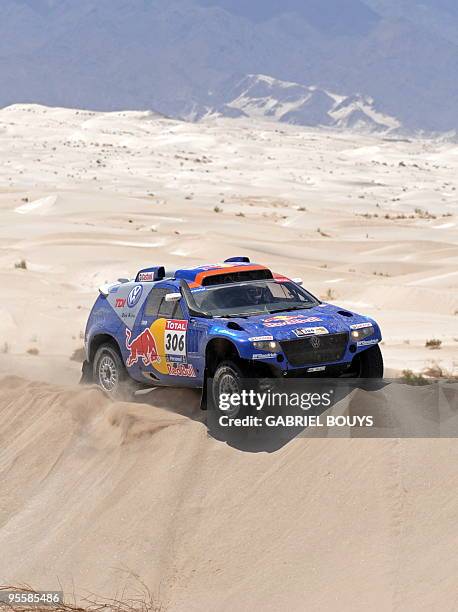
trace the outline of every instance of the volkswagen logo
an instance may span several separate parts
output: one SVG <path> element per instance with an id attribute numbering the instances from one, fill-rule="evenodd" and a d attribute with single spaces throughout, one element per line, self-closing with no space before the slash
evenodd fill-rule
<path id="1" fill-rule="evenodd" d="M 316 336 L 314 336 L 310 338 L 310 342 L 311 344 L 314 349 L 318 349 L 320 346 L 321 345 L 320 338 Z"/>
<path id="2" fill-rule="evenodd" d="M 143 292 L 143 286 L 141 285 L 136 285 L 131 291 L 129 294 L 127 299 L 127 303 L 129 308 L 133 308 L 139 301 Z"/>

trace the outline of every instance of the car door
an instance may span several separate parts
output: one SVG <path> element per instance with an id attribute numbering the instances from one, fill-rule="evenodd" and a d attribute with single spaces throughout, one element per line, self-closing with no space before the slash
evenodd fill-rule
<path id="1" fill-rule="evenodd" d="M 192 364 L 188 362 L 188 329 L 189 323 L 182 299 L 178 301 L 167 301 L 166 296 L 172 293 L 177 293 L 177 287 L 163 285 L 152 289 L 145 304 L 138 331 L 139 336 L 144 335 L 144 345 L 148 346 L 149 351 L 146 360 L 141 363 L 141 369 L 147 373 L 152 374 L 155 378 L 173 385 L 185 383 L 192 386 L 192 379 L 196 378 L 195 370 Z"/>

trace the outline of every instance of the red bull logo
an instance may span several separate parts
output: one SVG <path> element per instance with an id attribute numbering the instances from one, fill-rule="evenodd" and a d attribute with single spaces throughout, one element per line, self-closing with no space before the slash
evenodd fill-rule
<path id="1" fill-rule="evenodd" d="M 264 319 L 263 324 L 267 327 L 277 327 L 290 325 L 304 323 L 310 323 L 319 322 L 323 319 L 316 317 L 307 317 L 303 315 L 277 315 Z"/>
<path id="2" fill-rule="evenodd" d="M 144 366 L 152 365 L 160 361 L 155 340 L 149 329 L 145 329 L 141 334 L 131 341 L 131 331 L 126 328 L 126 347 L 130 353 L 126 362 L 127 367 L 131 367 L 138 362 L 139 359 L 142 359 Z"/>
<path id="3" fill-rule="evenodd" d="M 169 375 L 173 376 L 188 377 L 192 378 L 196 377 L 196 374 L 192 364 L 177 364 L 168 362 L 167 365 Z"/>

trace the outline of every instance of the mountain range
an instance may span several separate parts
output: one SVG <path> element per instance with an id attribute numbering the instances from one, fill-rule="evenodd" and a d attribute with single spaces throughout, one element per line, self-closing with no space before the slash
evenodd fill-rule
<path id="1" fill-rule="evenodd" d="M 345 96 L 312 86 L 308 86 L 279 80 L 266 75 L 248 75 L 232 84 L 228 83 L 216 94 L 210 96 L 213 106 L 195 108 L 186 118 L 196 121 L 203 118 L 219 116 L 237 118 L 259 118 L 297 125 L 329 127 L 340 129 L 356 129 L 360 131 L 375 131 L 388 132 L 396 130 L 402 126 L 395 117 L 388 116 L 378 111 L 372 98 L 359 95 Z"/>
<path id="2" fill-rule="evenodd" d="M 405 129 L 443 131 L 457 129 L 458 122 L 458 4 L 448 0 L 77 0 L 2 0 L 0 26 L 0 107 L 20 101 L 99 110 L 153 109 L 171 116 L 205 115 L 209 110 L 221 113 L 224 107 L 252 115 L 254 109 L 236 103 L 235 85 L 252 75 L 267 75 L 277 82 L 297 83 L 299 97 L 307 90 L 312 96 L 304 107 L 299 104 L 289 116 L 293 122 L 308 122 L 315 112 L 329 126 L 334 110 L 326 92 L 338 92 L 337 96 L 354 101 L 354 118 L 359 107 L 377 107 L 377 113 L 386 117 L 395 117 Z M 280 120 L 288 120 L 288 113 L 281 113 Z"/>

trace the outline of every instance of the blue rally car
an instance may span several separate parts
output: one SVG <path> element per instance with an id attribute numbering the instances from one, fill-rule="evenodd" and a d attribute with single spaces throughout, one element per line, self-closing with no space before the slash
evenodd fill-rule
<path id="1" fill-rule="evenodd" d="M 293 280 L 274 273 L 264 266 L 253 264 L 245 257 L 234 257 L 220 264 L 181 269 L 167 275 L 163 266 L 142 269 L 132 281 L 122 279 L 99 290 L 100 294 L 90 314 L 85 334 L 86 359 L 83 365 L 83 382 L 95 382 L 111 395 L 117 396 L 128 381 L 151 386 L 160 385 L 205 388 L 207 379 L 212 381 L 211 391 L 215 399 L 220 393 L 235 392 L 243 378 L 302 377 L 309 376 L 379 378 L 383 377 L 383 359 L 378 345 L 381 340 L 381 332 L 376 322 L 369 318 L 321 301 L 302 288 L 300 279 Z"/>

